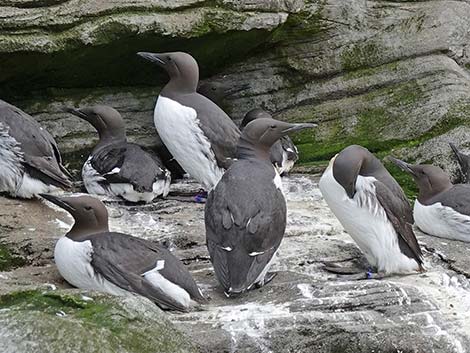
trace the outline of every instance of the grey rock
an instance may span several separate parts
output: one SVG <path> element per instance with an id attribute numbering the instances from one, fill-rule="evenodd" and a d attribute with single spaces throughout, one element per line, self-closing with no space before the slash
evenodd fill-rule
<path id="1" fill-rule="evenodd" d="M 147 352 L 188 353 L 198 351 L 185 336 L 178 332 L 168 320 L 165 314 L 150 301 L 140 296 L 131 296 L 123 298 L 110 297 L 94 293 L 37 288 L 0 295 L 0 350 L 5 353 L 31 352 L 36 353 L 51 352 L 102 352 L 143 353 Z"/>
<path id="2" fill-rule="evenodd" d="M 467 254 L 470 250 L 468 244 L 432 237 L 417 231 L 418 240 L 424 249 L 426 273 L 406 276 L 394 276 L 381 280 L 347 281 L 323 270 L 323 262 L 334 261 L 345 265 L 365 263 L 361 253 L 322 200 L 318 187 L 318 177 L 293 175 L 282 179 L 287 199 L 288 219 L 286 234 L 272 268 L 279 273 L 274 280 L 264 287 L 232 299 L 225 297 L 215 278 L 205 245 L 203 205 L 168 200 L 140 207 L 107 200 L 111 229 L 125 232 L 166 244 L 188 267 L 203 290 L 211 299 L 202 309 L 185 314 L 168 314 L 164 316 L 196 346 L 209 352 L 365 352 L 466 353 L 470 343 L 470 265 Z M 61 280 L 54 265 L 27 267 L 1 273 L 0 294 L 23 290 L 32 285 L 55 284 L 60 290 L 70 287 Z M 173 186 L 173 190 L 189 191 L 199 189 L 199 184 L 186 180 Z M 24 230 L 20 228 L 9 235 L 10 242 L 15 245 L 15 240 Z M 55 217 L 62 216 L 50 210 L 49 227 L 56 227 Z M 43 243 L 51 247 L 55 239 L 43 239 Z M 81 291 L 70 290 L 75 295 Z M 30 212 L 26 205 L 23 212 Z M 6 211 L 2 218 L 9 218 Z M 0 206 L 6 201 L 0 198 Z"/>
<path id="3" fill-rule="evenodd" d="M 76 164 L 77 154 L 91 145 L 93 136 L 89 127 L 60 112 L 60 105 L 72 103 L 100 103 L 112 105 L 121 110 L 128 124 L 130 139 L 158 150 L 160 143 L 152 127 L 152 112 L 159 89 L 167 79 L 164 73 L 137 58 L 135 52 L 139 50 L 187 50 L 200 61 L 202 84 L 209 83 L 229 92 L 238 87 L 243 87 L 219 103 L 237 121 L 249 110 L 258 106 L 271 111 L 278 118 L 291 121 L 317 121 L 322 123 L 314 133 L 304 133 L 295 138 L 302 153 L 301 162 L 325 160 L 348 144 L 359 142 L 374 151 L 387 151 L 409 145 L 418 146 L 461 125 L 467 125 L 466 117 L 470 111 L 469 41 L 470 3 L 463 1 L 379 1 L 375 2 L 326 0 L 306 1 L 249 0 L 245 1 L 224 0 L 213 2 L 186 0 L 171 2 L 161 0 L 133 1 L 117 0 L 105 2 L 11 0 L 0 7 L 0 59 L 2 63 L 0 95 L 34 115 L 51 130 L 63 149 Z M 470 137 L 464 136 L 462 142 L 470 142 Z M 432 161 L 441 162 L 437 156 Z"/>

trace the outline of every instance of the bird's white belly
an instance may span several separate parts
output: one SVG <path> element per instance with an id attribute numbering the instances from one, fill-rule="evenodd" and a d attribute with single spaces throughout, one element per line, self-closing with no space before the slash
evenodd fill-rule
<path id="1" fill-rule="evenodd" d="M 91 161 L 92 156 L 90 155 L 84 164 L 82 168 L 82 178 L 85 187 L 88 193 L 98 195 L 106 195 L 108 194 L 107 190 L 99 183 L 105 180 L 92 166 Z"/>
<path id="2" fill-rule="evenodd" d="M 288 153 L 285 151 L 283 151 L 283 155 L 282 162 L 281 166 L 278 168 L 279 174 L 282 175 L 285 173 L 288 173 L 293 167 L 295 163 L 293 160 L 288 159 Z"/>
<path id="3" fill-rule="evenodd" d="M 414 217 L 416 225 L 423 231 L 431 235 L 439 237 L 470 242 L 470 217 L 459 213 L 449 207 L 444 206 L 440 203 L 436 203 L 427 206 L 422 204 L 416 199 L 414 206 Z"/>
<path id="4" fill-rule="evenodd" d="M 206 189 L 210 190 L 216 185 L 224 173 L 224 169 L 218 167 L 214 153 L 211 148 L 210 143 L 199 126 L 199 122 L 196 111 L 192 108 L 184 106 L 175 101 L 165 97 L 159 96 L 155 107 L 154 116 L 154 123 L 160 137 L 165 145 L 173 156 L 183 168 L 189 174 L 198 181 L 203 184 Z"/>
<path id="5" fill-rule="evenodd" d="M 93 290 L 105 292 L 115 295 L 127 295 L 131 293 L 124 290 L 110 282 L 94 271 L 91 265 L 93 249 L 90 241 L 76 242 L 66 236 L 62 236 L 58 241 L 55 247 L 54 258 L 58 269 L 62 277 L 70 284 L 78 288 L 89 290 Z"/>
<path id="6" fill-rule="evenodd" d="M 333 177 L 331 164 L 322 176 L 319 184 L 320 190 L 325 200 L 346 231 L 354 240 L 365 255 L 369 263 L 381 272 L 390 273 L 404 273 L 418 270 L 419 266 L 415 260 L 408 257 L 401 252 L 398 242 L 398 236 L 393 226 L 387 217 L 385 211 L 376 198 L 374 182 L 376 178 L 358 176 L 356 184 L 356 193 L 353 199 L 349 198 L 344 189 Z"/>
<path id="7" fill-rule="evenodd" d="M 91 155 L 85 163 L 82 169 L 82 178 L 86 189 L 88 193 L 98 195 L 104 195 L 121 197 L 126 200 L 132 202 L 152 202 L 156 197 L 161 196 L 166 197 L 169 191 L 171 178 L 168 172 L 165 179 L 159 179 L 154 182 L 152 192 L 137 192 L 132 184 L 124 183 L 108 183 L 105 178 L 94 169 L 91 163 Z"/>
<path id="8" fill-rule="evenodd" d="M 24 172 L 22 180 L 18 189 L 16 191 L 14 195 L 23 198 L 31 198 L 41 193 L 47 193 L 52 192 L 58 190 L 58 188 L 52 185 L 45 184 L 45 183 L 38 179 L 33 178 L 29 176 L 28 172 Z"/>

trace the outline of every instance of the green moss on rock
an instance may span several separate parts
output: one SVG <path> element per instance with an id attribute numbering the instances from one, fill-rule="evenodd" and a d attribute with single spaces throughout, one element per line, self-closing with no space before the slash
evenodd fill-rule
<path id="1" fill-rule="evenodd" d="M 9 248 L 4 244 L 0 243 L 0 271 L 8 271 L 12 269 L 24 266 L 26 264 L 26 260 L 22 257 L 13 254 Z"/>
<path id="2" fill-rule="evenodd" d="M 165 314 L 152 303 L 142 297 L 110 297 L 99 295 L 88 298 L 81 295 L 68 292 L 31 290 L 10 293 L 0 297 L 0 351 L 5 351 L 7 347 L 16 351 L 43 352 L 121 352 L 150 353 L 159 352 L 163 353 L 196 352 L 196 348 L 165 318 Z"/>
<path id="3" fill-rule="evenodd" d="M 349 71 L 372 66 L 376 66 L 382 63 L 381 55 L 383 51 L 379 45 L 375 43 L 371 42 L 363 42 L 351 44 L 349 48 L 345 49 L 341 54 L 341 60 L 342 66 L 344 70 Z"/>

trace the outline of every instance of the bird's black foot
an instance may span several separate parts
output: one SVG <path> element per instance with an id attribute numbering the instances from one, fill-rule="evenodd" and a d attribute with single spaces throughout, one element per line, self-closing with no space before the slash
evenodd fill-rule
<path id="1" fill-rule="evenodd" d="M 375 279 L 377 280 L 382 279 L 386 276 L 385 273 L 379 272 L 372 272 L 371 270 L 367 270 L 367 271 L 355 274 L 345 275 L 338 275 L 339 279 L 346 280 L 362 280 Z"/>
<path id="2" fill-rule="evenodd" d="M 355 266 L 346 267 L 333 263 L 327 263 L 324 267 L 325 270 L 332 273 L 337 274 L 339 279 L 348 280 L 352 280 L 375 279 L 381 279 L 385 277 L 385 274 L 381 272 L 378 272 L 370 268 L 357 267 Z"/>
<path id="3" fill-rule="evenodd" d="M 347 266 L 349 267 L 339 265 L 335 263 L 329 262 L 325 264 L 324 269 L 329 272 L 336 274 L 343 275 L 349 275 L 362 273 L 364 272 L 364 268 L 355 266 Z"/>
<path id="4" fill-rule="evenodd" d="M 194 196 L 193 197 L 194 193 L 176 192 L 172 192 L 164 199 L 168 200 L 171 200 L 183 202 L 198 203 L 204 203 L 206 202 L 208 193 L 204 190 L 200 189 L 198 193 Z"/>
<path id="5" fill-rule="evenodd" d="M 255 288 L 257 288 L 257 289 L 262 287 L 270 282 L 277 276 L 277 272 L 268 272 L 263 279 L 259 282 L 255 284 Z"/>
<path id="6" fill-rule="evenodd" d="M 205 203 L 207 199 L 208 195 L 207 191 L 200 189 L 198 193 L 194 198 L 194 201 L 197 203 Z"/>

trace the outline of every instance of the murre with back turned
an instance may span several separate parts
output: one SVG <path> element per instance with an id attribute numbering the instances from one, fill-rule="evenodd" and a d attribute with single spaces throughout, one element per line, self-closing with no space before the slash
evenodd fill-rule
<path id="1" fill-rule="evenodd" d="M 313 124 L 292 124 L 266 118 L 261 118 L 253 121 L 245 127 L 238 143 L 237 159 L 227 171 L 213 190 L 209 193 L 205 209 L 206 242 L 215 273 L 227 296 L 241 294 L 256 285 L 261 286 L 270 281 L 275 275 L 268 272 L 272 260 L 283 238 L 286 225 L 286 201 L 283 194 L 281 179 L 270 159 L 270 148 L 280 137 L 294 131 L 317 126 Z"/>

